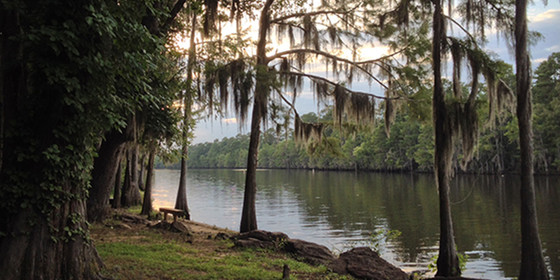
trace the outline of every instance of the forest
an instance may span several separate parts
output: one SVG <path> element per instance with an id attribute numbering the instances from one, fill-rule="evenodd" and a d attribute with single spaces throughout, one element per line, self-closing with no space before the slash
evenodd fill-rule
<path id="1" fill-rule="evenodd" d="M 558 107 L 558 53 L 539 66 L 533 81 L 529 46 L 539 35 L 527 29 L 527 1 L 466 0 L 462 1 L 427 0 L 348 0 L 340 1 L 272 0 L 260 1 L 180 0 L 118 1 L 96 0 L 59 1 L 0 0 L 0 222 L 0 269 L 3 279 L 101 279 L 103 263 L 89 234 L 90 224 L 104 221 L 117 209 L 142 205 L 141 215 L 151 216 L 154 167 L 156 159 L 180 158 L 180 172 L 175 209 L 189 219 L 186 182 L 187 160 L 216 168 L 222 162 L 247 168 L 239 233 L 258 230 L 256 215 L 256 168 L 291 164 L 308 168 L 433 171 L 439 206 L 439 238 L 436 277 L 458 277 L 461 273 L 455 241 L 449 196 L 451 179 L 458 168 L 475 172 L 519 172 L 521 185 L 521 243 L 519 279 L 549 279 L 538 231 L 533 173 L 559 171 Z M 219 153 L 219 144 L 189 148 L 196 120 L 202 116 L 223 116 L 231 114 L 250 127 L 249 136 L 240 136 L 231 141 L 230 154 Z M 514 70 L 484 49 L 490 30 L 508 42 L 515 52 Z M 299 114 L 294 105 L 305 85 L 310 86 L 319 105 L 328 104 L 320 114 Z M 376 93 L 352 88 L 356 81 L 370 82 L 381 89 Z M 296 160 L 292 162 L 277 153 L 282 146 Z"/>
<path id="2" fill-rule="evenodd" d="M 319 115 L 312 112 L 300 116 L 304 122 L 331 124 L 323 133 L 324 137 L 321 142 L 302 143 L 294 140 L 291 127 L 270 128 L 263 133 L 259 154 L 259 167 L 287 169 L 366 170 L 396 172 L 433 172 L 433 127 L 430 122 L 429 99 L 425 99 L 423 110 L 403 110 L 396 115 L 389 137 L 385 132 L 382 116 L 378 116 L 376 122 L 370 127 L 358 129 L 333 125 L 332 107 L 325 108 Z M 555 77 L 560 69 L 560 53 L 553 53 L 548 59 L 537 66 L 532 89 L 534 96 L 535 172 L 539 174 L 558 174 L 560 170 L 559 146 L 560 132 L 559 98 L 558 94 L 560 87 L 559 80 Z M 454 158 L 454 169 L 459 172 L 498 174 L 519 172 L 519 151 L 518 130 L 515 116 L 512 111 L 504 112 L 493 123 L 489 122 L 488 110 L 480 109 L 478 113 L 481 120 L 478 130 L 479 136 L 475 155 L 465 170 L 461 170 L 458 156 Z M 245 133 L 217 141 L 189 146 L 188 166 L 194 168 L 245 168 L 249 137 Z M 508 81 L 513 88 L 514 78 L 511 65 L 503 63 Z M 169 163 L 165 164 L 161 161 L 156 164 L 161 168 L 178 168 L 178 164 Z M 488 102 L 482 98 L 481 102 Z"/>

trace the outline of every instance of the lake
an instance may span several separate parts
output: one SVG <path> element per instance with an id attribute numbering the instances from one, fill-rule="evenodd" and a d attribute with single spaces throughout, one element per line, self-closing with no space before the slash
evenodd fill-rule
<path id="1" fill-rule="evenodd" d="M 372 245 L 371 234 L 377 231 L 397 230 L 401 232 L 400 236 L 379 244 L 378 249 L 384 258 L 407 271 L 427 268 L 437 253 L 439 232 L 437 194 L 433 176 L 425 174 L 398 174 L 294 170 L 258 170 L 257 175 L 257 218 L 259 229 L 284 232 L 292 237 L 322 244 L 339 253 L 355 246 Z M 456 177 L 451 184 L 452 213 L 458 251 L 469 257 L 463 276 L 493 279 L 509 279 L 517 277 L 520 259 L 520 227 L 519 176 L 496 176 L 462 175 Z M 241 170 L 188 170 L 187 193 L 192 220 L 235 230 L 239 230 L 244 187 L 245 172 Z M 560 177 L 535 177 L 540 232 L 545 258 L 553 280 L 560 277 L 560 254 Z M 174 207 L 179 177 L 179 170 L 156 170 L 154 194 L 154 207 Z"/>

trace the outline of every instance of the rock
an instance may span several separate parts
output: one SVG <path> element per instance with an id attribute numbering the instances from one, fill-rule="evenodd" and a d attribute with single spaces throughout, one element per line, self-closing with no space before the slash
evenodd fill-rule
<path id="1" fill-rule="evenodd" d="M 338 259 L 331 263 L 330 268 L 332 271 L 340 274 L 349 274 L 359 279 L 386 280 L 390 279 L 393 280 L 408 280 L 409 276 L 405 272 L 389 263 L 383 259 L 375 252 L 371 248 L 365 247 L 357 247 L 340 255 Z"/>
<path id="2" fill-rule="evenodd" d="M 223 232 L 220 232 L 218 233 L 214 236 L 215 241 L 216 240 L 227 240 L 231 238 L 232 237 L 228 234 Z"/>
<path id="3" fill-rule="evenodd" d="M 235 240 L 234 245 L 240 247 L 258 248 L 269 249 L 278 249 L 282 247 L 285 241 L 289 239 L 287 235 L 283 233 L 275 232 L 271 232 L 260 230 L 252 231 L 240 234 L 234 238 Z"/>
<path id="4" fill-rule="evenodd" d="M 233 238 L 237 247 L 244 247 L 270 249 L 282 251 L 313 265 L 327 265 L 333 272 L 341 274 L 349 274 L 360 279 L 387 280 L 408 280 L 409 276 L 405 272 L 389 263 L 383 259 L 375 252 L 371 249 L 367 247 L 356 248 L 344 253 L 337 259 L 327 247 L 314 243 L 297 239 L 290 239 L 285 233 L 269 232 L 261 230 L 257 230 L 243 233 Z M 289 267 L 287 273 L 289 276 Z"/>
<path id="5" fill-rule="evenodd" d="M 175 231 L 183 233 L 189 235 L 191 235 L 192 232 L 190 228 L 187 224 L 183 222 L 178 220 L 179 221 L 175 221 L 171 224 L 171 228 Z"/>
<path id="6" fill-rule="evenodd" d="M 115 218 L 127 223 L 143 224 L 147 224 L 147 219 L 143 217 L 135 215 L 122 212 L 123 213 L 119 213 L 115 214 Z"/>
<path id="7" fill-rule="evenodd" d="M 147 226 L 152 228 L 161 229 L 174 232 L 182 233 L 187 235 L 188 236 L 192 236 L 192 231 L 187 223 L 180 221 L 176 221 L 171 223 L 164 221 L 160 221 L 162 222 L 154 223 L 148 223 Z"/>
<path id="8" fill-rule="evenodd" d="M 168 230 L 171 230 L 171 224 L 165 221 L 159 221 L 161 222 L 153 223 L 149 223 L 148 226 L 152 228 Z"/>
<path id="9" fill-rule="evenodd" d="M 281 250 L 291 254 L 298 258 L 300 258 L 309 263 L 317 265 L 320 264 L 327 264 L 331 262 L 335 259 L 329 249 L 321 245 L 297 239 L 290 239 L 286 234 L 279 232 L 271 232 L 259 230 L 249 232 L 240 234 L 235 239 L 235 245 L 239 247 L 261 248 L 266 249 Z"/>
<path id="10" fill-rule="evenodd" d="M 285 251 L 292 254 L 296 257 L 300 257 L 305 261 L 314 265 L 322 264 L 327 265 L 335 260 L 334 256 L 328 248 L 322 245 L 297 239 L 288 239 L 284 247 Z"/>
<path id="11" fill-rule="evenodd" d="M 157 226 L 160 222 L 158 221 L 148 221 L 146 225 L 148 227 L 153 228 Z"/>
<path id="12" fill-rule="evenodd" d="M 241 239 L 245 239 L 252 238 L 263 241 L 276 242 L 282 242 L 290 238 L 286 234 L 279 232 L 270 232 L 262 230 L 255 230 L 253 231 L 248 232 L 244 233 L 242 233 L 236 238 Z"/>
<path id="13" fill-rule="evenodd" d="M 272 242 L 268 241 L 264 241 L 253 238 L 249 238 L 247 239 L 239 239 L 234 241 L 234 245 L 237 247 L 246 248 L 253 248 L 270 249 L 274 249 L 276 245 Z"/>

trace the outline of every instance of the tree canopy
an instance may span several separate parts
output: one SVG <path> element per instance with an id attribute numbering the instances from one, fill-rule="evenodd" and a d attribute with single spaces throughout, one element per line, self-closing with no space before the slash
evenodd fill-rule
<path id="1" fill-rule="evenodd" d="M 485 28 L 496 27 L 511 37 L 526 37 L 526 29 L 514 34 L 512 1 L 465 0 L 455 6 L 449 1 L 314 1 L 296 0 L 238 1 L 133 0 L 115 1 L 96 0 L 64 1 L 0 0 L 0 221 L 0 269 L 9 278 L 96 278 L 100 263 L 88 237 L 87 213 L 91 219 L 100 208 L 108 208 L 111 191 L 121 175 L 117 170 L 124 151 L 128 150 L 126 181 L 133 188 L 123 188 L 122 200 L 126 207 L 129 194 L 137 194 L 139 146 L 143 144 L 152 167 L 158 148 L 173 150 L 180 146 L 184 172 L 186 158 L 193 167 L 247 167 L 247 172 L 241 231 L 256 230 L 255 200 L 257 167 L 294 168 L 356 169 L 392 171 L 435 171 L 444 209 L 449 180 L 459 166 L 474 172 L 512 172 L 531 163 L 532 151 L 524 149 L 532 133 L 527 52 L 521 51 L 516 82 L 509 66 L 495 60 L 479 47 L 486 38 Z M 547 173 L 560 171 L 559 112 L 559 53 L 554 54 L 537 68 L 534 87 L 536 170 Z M 196 109 L 212 115 L 233 110 L 241 122 L 252 121 L 250 134 L 187 148 Z M 522 88 L 523 121 L 529 121 L 528 131 L 516 129 L 514 114 L 495 110 L 505 103 L 515 85 Z M 312 88 L 315 98 L 324 110 L 319 114 L 299 114 L 294 104 L 306 84 Z M 353 89 L 351 84 L 358 79 L 379 85 L 380 94 Z M 369 57 L 360 50 L 377 45 L 388 46 L 389 53 L 380 57 Z M 444 276 L 460 274 L 452 262 L 438 266 Z M 258 35 L 252 37 L 243 19 L 258 20 Z M 443 210 L 442 226 L 452 238 L 451 215 Z M 448 81 L 443 78 L 442 66 L 447 54 L 453 70 Z M 177 40 L 189 38 L 189 51 L 177 49 Z M 236 28 L 230 35 L 223 32 L 225 24 Z M 187 210 L 186 199 L 176 207 Z M 289 41 L 284 50 L 276 47 L 284 41 Z M 462 35 L 452 35 L 451 26 Z"/>

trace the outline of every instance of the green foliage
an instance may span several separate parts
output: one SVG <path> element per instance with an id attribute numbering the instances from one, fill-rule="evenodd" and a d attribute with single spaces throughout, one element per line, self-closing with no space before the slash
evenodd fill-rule
<path id="1" fill-rule="evenodd" d="M 23 3 L 13 11 L 21 15 L 20 27 L 22 32 L 16 42 L 27 55 L 14 62 L 21 64 L 28 78 L 24 82 L 25 89 L 18 98 L 25 100 L 24 104 L 9 104 L 16 107 L 17 113 L 6 128 L 3 146 L 2 187 L 0 208 L 9 222 L 14 211 L 31 207 L 44 219 L 54 224 L 65 217 L 57 217 L 51 214 L 67 203 L 85 198 L 96 145 L 99 138 L 99 133 L 111 125 L 114 115 L 105 109 L 114 105 L 114 91 L 113 84 L 115 73 L 111 59 L 102 55 L 105 49 L 104 36 L 113 36 L 114 20 L 108 13 L 103 5 L 95 6 L 75 2 L 63 4 L 58 1 L 45 1 L 40 3 Z M 75 228 L 69 223 L 67 233 L 77 233 Z M 50 233 L 54 234 L 60 230 L 52 225 Z M 88 16 L 97 19 L 84 21 Z M 7 96 L 15 92 L 3 92 Z"/>
<path id="2" fill-rule="evenodd" d="M 2 132 L 2 159 L 0 203 L 1 217 L 6 223 L 0 227 L 0 231 L 9 231 L 16 213 L 23 209 L 32 209 L 31 220 L 48 222 L 53 240 L 71 241 L 77 235 L 87 239 L 87 225 L 81 216 L 83 209 L 78 203 L 86 198 L 96 150 L 104 133 L 114 128 L 123 129 L 131 113 L 140 111 L 149 121 L 144 130 L 154 137 L 165 137 L 174 133 L 175 113 L 170 109 L 177 86 L 174 77 L 178 77 L 177 57 L 169 55 L 165 47 L 166 39 L 151 34 L 141 22 L 149 9 L 160 5 L 153 1 L 141 2 L 133 1 L 97 1 L 64 3 L 60 1 L 49 0 L 38 3 L 31 1 L 20 1 L 18 5 L 5 6 L 20 18 L 16 21 L 18 33 L 10 39 L 23 55 L 12 58 L 9 65 L 20 65 L 22 69 L 21 92 L 1 92 L 3 101 L 8 99 L 16 112 L 4 120 L 7 125 Z M 159 18 L 166 15 L 165 9 L 161 9 L 155 13 Z M 1 84 L 8 79 L 7 72 L 2 71 Z M 8 57 L 2 56 L 2 65 L 7 62 Z"/>
<path id="3" fill-rule="evenodd" d="M 547 171 L 560 171 L 560 121 L 560 82 L 560 53 L 556 52 L 549 56 L 547 60 L 541 63 L 535 72 L 536 80 L 533 88 L 534 98 L 534 111 L 535 151 L 535 161 L 538 167 Z"/>

